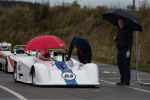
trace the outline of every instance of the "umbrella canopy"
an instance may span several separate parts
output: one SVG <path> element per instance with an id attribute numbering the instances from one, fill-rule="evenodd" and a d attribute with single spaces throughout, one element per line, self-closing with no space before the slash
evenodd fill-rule
<path id="1" fill-rule="evenodd" d="M 125 24 L 129 27 L 134 31 L 142 31 L 142 27 L 140 22 L 136 15 L 135 15 L 132 13 L 126 10 L 122 9 L 112 9 L 102 14 L 103 18 L 104 19 L 108 21 L 116 26 L 118 26 L 118 19 L 123 18 L 125 20 Z"/>
<path id="2" fill-rule="evenodd" d="M 24 50 L 28 50 L 28 51 L 36 49 L 44 49 L 51 48 L 60 47 L 67 46 L 67 44 L 59 38 L 55 36 L 47 35 L 43 36 L 39 36 L 32 39 L 28 42 L 24 49 Z"/>

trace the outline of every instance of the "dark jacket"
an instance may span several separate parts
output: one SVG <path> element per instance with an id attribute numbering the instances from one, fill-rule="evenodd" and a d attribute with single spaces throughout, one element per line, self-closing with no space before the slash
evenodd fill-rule
<path id="1" fill-rule="evenodd" d="M 133 41 L 133 31 L 130 29 L 126 27 L 125 27 L 122 29 L 118 28 L 117 32 L 115 33 L 117 34 L 116 39 L 116 45 L 117 49 L 122 50 L 131 50 L 132 49 Z"/>
<path id="2" fill-rule="evenodd" d="M 77 52 L 78 56 L 83 56 L 85 60 L 89 61 L 90 59 L 91 61 L 91 57 L 92 53 L 91 54 L 92 50 L 91 52 L 91 47 L 87 39 L 85 39 L 80 37 L 77 37 L 73 38 L 73 39 L 70 45 L 68 57 L 70 58 L 72 53 L 72 51 L 75 45 L 77 49 Z"/>

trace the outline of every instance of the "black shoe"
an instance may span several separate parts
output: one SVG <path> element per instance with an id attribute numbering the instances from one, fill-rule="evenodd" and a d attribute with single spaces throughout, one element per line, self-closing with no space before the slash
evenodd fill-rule
<path id="1" fill-rule="evenodd" d="M 130 86 L 130 83 L 126 83 L 123 85 L 127 86 Z"/>
<path id="2" fill-rule="evenodd" d="M 122 82 L 118 82 L 120 83 L 116 83 L 116 85 L 125 86 L 130 86 L 130 83 Z"/>
<path id="3" fill-rule="evenodd" d="M 118 82 L 120 83 L 116 83 L 116 85 L 121 85 L 125 82 Z"/>

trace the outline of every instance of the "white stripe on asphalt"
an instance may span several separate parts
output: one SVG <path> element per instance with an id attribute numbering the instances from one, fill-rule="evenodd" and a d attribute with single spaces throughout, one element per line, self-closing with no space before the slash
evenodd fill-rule
<path id="1" fill-rule="evenodd" d="M 150 91 L 138 88 L 136 88 L 129 86 L 124 86 L 128 88 L 129 88 L 140 91 L 148 93 L 150 93 Z M 111 82 L 104 80 L 100 80 L 100 81 L 111 84 L 115 85 L 116 83 Z"/>
<path id="2" fill-rule="evenodd" d="M 6 91 L 14 95 L 21 100 L 27 100 L 27 99 L 18 93 L 13 91 L 8 88 L 4 87 L 5 86 L 0 85 L 0 89 L 1 88 Z"/>
<path id="3" fill-rule="evenodd" d="M 100 72 L 106 74 L 111 74 L 109 73 L 115 74 L 117 72 L 113 72 L 105 71 Z"/>

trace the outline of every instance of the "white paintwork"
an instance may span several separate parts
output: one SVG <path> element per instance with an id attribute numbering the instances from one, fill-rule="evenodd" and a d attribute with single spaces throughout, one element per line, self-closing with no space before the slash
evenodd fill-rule
<path id="1" fill-rule="evenodd" d="M 12 60 L 11 62 L 10 56 L 13 55 L 10 51 L 11 49 L 11 43 L 8 43 L 4 41 L 5 42 L 0 43 L 0 68 L 1 70 L 5 70 L 7 72 L 13 72 L 13 66 L 11 64 Z"/>
<path id="2" fill-rule="evenodd" d="M 56 67 L 58 66 L 55 65 L 55 61 L 51 59 L 51 61 L 44 61 L 35 56 L 21 55 L 14 55 L 16 56 L 11 56 L 11 59 L 14 60 L 15 63 L 18 63 L 13 67 L 17 68 L 17 79 L 15 80 L 27 83 L 33 83 L 34 81 L 34 85 L 67 85 L 67 84 L 64 79 L 69 80 L 75 79 L 78 85 L 90 85 L 95 86 L 100 85 L 99 80 L 99 72 L 98 67 L 97 65 L 92 63 L 86 64 L 82 64 L 74 59 L 71 58 L 71 59 L 73 63 L 72 63 L 69 61 L 65 61 L 65 62 L 70 70 L 71 69 L 73 73 L 71 74 L 67 72 L 66 73 L 62 73 L 62 71 Z M 62 55 L 57 55 L 57 57 L 53 55 L 53 51 L 51 51 L 51 57 L 53 57 L 53 59 L 57 59 L 58 61 L 62 61 Z M 36 77 L 32 79 L 32 74 L 34 77 L 33 71 L 32 73 L 34 67 L 35 76 Z M 65 74 L 66 74 L 66 76 L 62 76 Z M 64 78 L 65 77 L 67 78 Z"/>
<path id="3" fill-rule="evenodd" d="M 2 70 L 7 70 L 9 72 L 13 72 L 13 65 L 12 67 L 10 60 L 12 60 L 8 58 L 13 55 L 10 51 L 0 51 L 0 65 L 1 63 L 0 68 Z M 2 56 L 3 56 L 3 57 L 2 58 Z M 6 62 L 7 62 L 7 63 L 6 64 Z"/>

